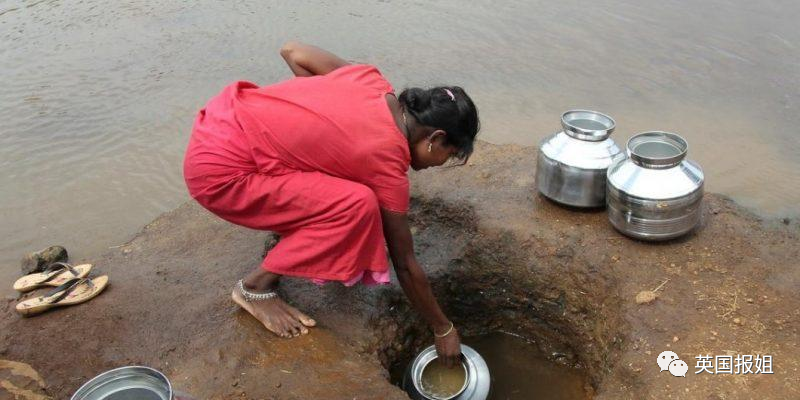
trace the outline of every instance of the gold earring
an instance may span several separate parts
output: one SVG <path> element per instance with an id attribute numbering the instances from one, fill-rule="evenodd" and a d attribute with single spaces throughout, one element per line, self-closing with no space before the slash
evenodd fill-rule
<path id="1" fill-rule="evenodd" d="M 429 151 L 427 152 L 432 152 L 432 142 L 429 142 L 429 145 L 427 150 Z"/>

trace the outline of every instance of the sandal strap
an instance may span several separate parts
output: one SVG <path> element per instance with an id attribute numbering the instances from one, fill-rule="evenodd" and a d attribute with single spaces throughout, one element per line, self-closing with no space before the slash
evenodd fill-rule
<path id="1" fill-rule="evenodd" d="M 46 278 L 36 283 L 41 284 L 46 283 L 54 279 L 58 276 L 65 271 L 69 271 L 75 277 L 79 277 L 79 271 L 75 270 L 73 266 L 67 263 L 61 262 L 55 262 L 50 264 L 42 271 L 46 274 L 48 274 Z"/>
<path id="2" fill-rule="evenodd" d="M 72 278 L 63 284 L 53 289 L 53 290 L 42 296 L 43 299 L 46 299 L 57 294 L 59 295 L 51 299 L 47 302 L 51 304 L 58 302 L 67 296 L 79 286 L 83 283 L 87 283 L 90 288 L 94 289 L 94 285 L 90 279 L 86 278 Z M 59 294 L 57 293 L 62 292 Z"/>

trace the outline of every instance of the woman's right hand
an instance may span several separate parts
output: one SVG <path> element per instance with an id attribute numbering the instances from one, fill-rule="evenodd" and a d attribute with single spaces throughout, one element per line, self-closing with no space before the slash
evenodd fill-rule
<path id="1" fill-rule="evenodd" d="M 455 327 L 453 327 L 451 332 L 443 337 L 439 337 L 435 335 L 435 346 L 439 360 L 441 360 L 449 369 L 457 365 L 461 362 L 461 340 Z"/>

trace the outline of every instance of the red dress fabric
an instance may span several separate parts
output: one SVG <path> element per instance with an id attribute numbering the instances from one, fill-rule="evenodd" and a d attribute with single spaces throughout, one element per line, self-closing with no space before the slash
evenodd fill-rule
<path id="1" fill-rule="evenodd" d="M 376 68 L 369 65 L 349 65 L 322 76 L 295 78 L 262 88 L 248 82 L 237 82 L 228 86 L 198 113 L 184 161 L 184 176 L 191 196 L 208 210 L 228 221 L 254 229 L 276 231 L 282 239 L 267 255 L 261 267 L 278 274 L 311 278 L 318 282 L 332 280 L 351 284 L 358 280 L 388 282 L 388 264 L 379 208 L 406 213 L 409 205 L 409 184 L 407 176 L 410 160 L 407 140 L 397 127 L 384 97 L 394 90 Z"/>

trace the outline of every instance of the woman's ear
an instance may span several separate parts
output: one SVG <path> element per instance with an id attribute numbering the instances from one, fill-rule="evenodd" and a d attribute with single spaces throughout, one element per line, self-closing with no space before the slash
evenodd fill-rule
<path id="1" fill-rule="evenodd" d="M 429 141 L 434 141 L 438 139 L 436 138 L 441 138 L 437 140 L 443 140 L 444 142 L 446 135 L 446 131 L 439 129 L 437 129 L 432 132 L 429 136 Z"/>

